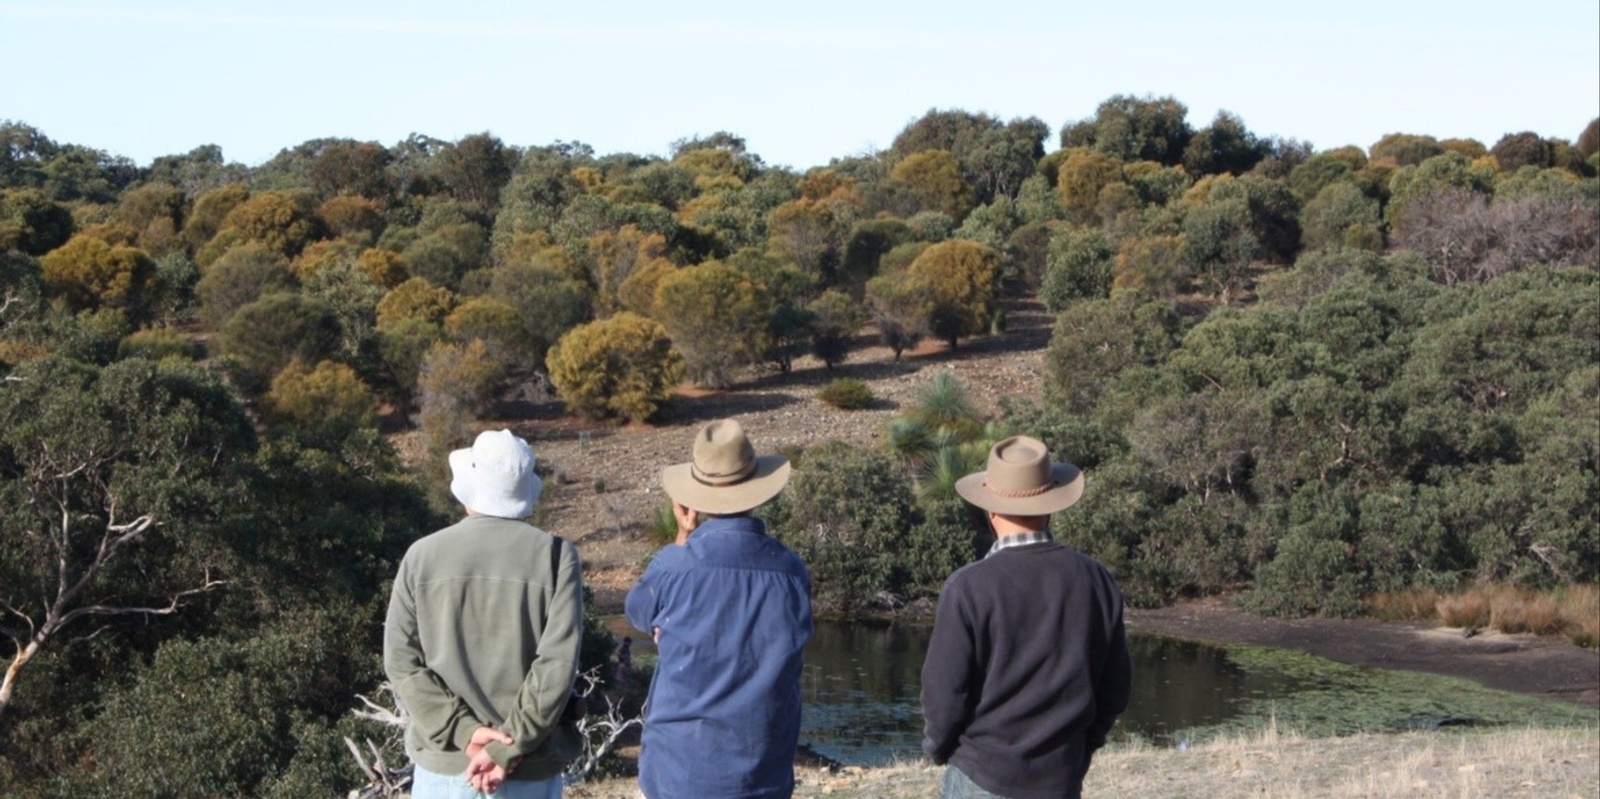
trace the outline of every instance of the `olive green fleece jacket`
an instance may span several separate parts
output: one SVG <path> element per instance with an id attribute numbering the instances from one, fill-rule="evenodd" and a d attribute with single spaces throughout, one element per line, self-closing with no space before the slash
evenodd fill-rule
<path id="1" fill-rule="evenodd" d="M 491 743 L 486 750 L 500 766 L 523 757 L 510 779 L 545 779 L 560 773 L 564 764 L 545 745 L 565 705 L 575 679 L 582 632 L 582 595 L 579 557 L 575 547 L 563 540 L 557 574 L 550 574 L 553 536 L 521 521 L 474 515 L 417 541 L 408 549 L 394 581 L 385 626 L 384 657 L 385 672 L 411 718 L 405 737 L 407 753 L 419 766 L 436 773 L 457 775 L 467 768 L 466 746 L 478 726 L 496 727 L 515 739 L 511 745 Z"/>

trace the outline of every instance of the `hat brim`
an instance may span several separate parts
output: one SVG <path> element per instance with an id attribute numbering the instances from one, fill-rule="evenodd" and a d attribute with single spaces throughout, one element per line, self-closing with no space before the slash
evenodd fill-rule
<path id="1" fill-rule="evenodd" d="M 772 499 L 784 488 L 790 477 L 791 468 L 787 458 L 780 455 L 757 456 L 757 467 L 751 476 L 740 482 L 725 486 L 711 486 L 697 480 L 692 473 L 692 463 L 682 463 L 666 467 L 662 473 L 662 485 L 667 494 L 677 503 L 698 511 L 715 514 L 731 514 L 750 510 Z"/>
<path id="2" fill-rule="evenodd" d="M 1024 497 L 1013 497 L 996 494 L 985 485 L 986 471 L 968 475 L 957 480 L 955 488 L 959 495 L 972 504 L 989 511 L 1006 515 L 1025 516 L 1046 515 L 1067 509 L 1081 498 L 1084 487 L 1084 476 L 1079 468 L 1069 463 L 1052 463 L 1051 468 L 1051 487 L 1040 493 Z"/>

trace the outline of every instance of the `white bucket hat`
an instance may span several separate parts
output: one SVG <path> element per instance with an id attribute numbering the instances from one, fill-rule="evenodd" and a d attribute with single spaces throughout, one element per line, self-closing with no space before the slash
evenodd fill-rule
<path id="1" fill-rule="evenodd" d="M 471 448 L 452 451 L 448 459 L 452 472 L 451 493 L 467 508 L 484 515 L 514 519 L 530 517 L 542 489 L 542 481 L 535 473 L 536 460 L 533 451 L 526 441 L 506 430 L 480 432 Z"/>

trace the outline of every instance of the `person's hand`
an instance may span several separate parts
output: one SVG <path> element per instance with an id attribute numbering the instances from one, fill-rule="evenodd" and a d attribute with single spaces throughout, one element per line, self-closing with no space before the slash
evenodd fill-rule
<path id="1" fill-rule="evenodd" d="M 487 793 L 492 793 L 504 781 L 507 771 L 502 767 L 497 765 L 486 750 L 487 744 L 496 740 L 509 746 L 513 741 L 511 736 L 492 727 L 480 726 L 474 730 L 465 752 L 469 758 L 469 764 L 464 776 L 475 789 Z M 493 783 L 493 788 L 485 787 Z M 495 777 L 496 770 L 499 776 Z"/>
<path id="2" fill-rule="evenodd" d="M 686 544 L 691 533 L 698 525 L 698 512 L 679 503 L 673 502 L 673 512 L 677 527 L 677 534 L 675 543 L 682 545 Z"/>
<path id="3" fill-rule="evenodd" d="M 494 794 L 505 781 L 508 773 L 506 768 L 495 764 L 490 760 L 488 770 L 476 773 L 472 772 L 477 763 L 477 758 L 474 758 L 473 766 L 469 766 L 467 782 L 476 790 L 485 794 Z M 487 753 L 482 753 L 481 757 L 488 759 Z"/>
<path id="4" fill-rule="evenodd" d="M 480 726 L 474 730 L 465 752 L 469 759 L 475 759 L 477 755 L 483 751 L 487 744 L 493 741 L 497 741 L 510 746 L 514 739 L 506 733 L 489 726 Z"/>

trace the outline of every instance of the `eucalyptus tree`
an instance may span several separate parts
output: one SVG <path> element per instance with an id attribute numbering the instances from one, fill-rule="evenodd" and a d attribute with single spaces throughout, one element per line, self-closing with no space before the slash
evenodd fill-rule
<path id="1" fill-rule="evenodd" d="M 136 357 L 101 368 L 55 357 L 22 364 L 0 381 L 0 527 L 0 600 L 5 606 L 6 672 L 0 684 L 0 713 L 11 703 L 26 667 L 44 648 L 101 635 L 130 636 L 140 621 L 177 613 L 228 582 L 231 564 L 225 539 L 246 483 L 246 463 L 255 452 L 255 435 L 243 410 L 217 380 L 201 368 L 173 360 L 157 364 Z"/>

